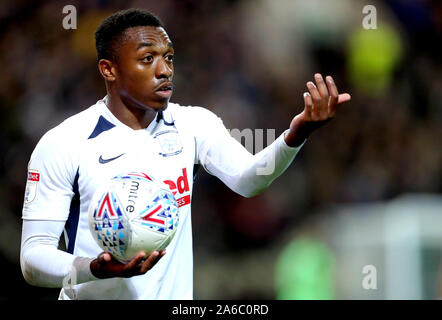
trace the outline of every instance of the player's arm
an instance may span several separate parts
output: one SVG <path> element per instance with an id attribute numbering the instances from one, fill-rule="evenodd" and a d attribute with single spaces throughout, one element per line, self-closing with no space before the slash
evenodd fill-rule
<path id="1" fill-rule="evenodd" d="M 217 177 L 233 191 L 245 197 L 252 197 L 257 195 L 267 188 L 272 182 L 284 172 L 294 159 L 302 146 L 295 147 L 291 147 L 287 145 L 284 139 L 284 133 L 279 136 L 275 141 L 256 154 L 252 154 L 227 132 L 225 128 L 221 129 L 215 129 L 215 123 L 212 128 L 220 133 L 211 135 L 208 143 L 200 146 L 199 160 L 207 172 Z"/>
<path id="2" fill-rule="evenodd" d="M 72 271 L 76 270 L 76 280 L 83 282 L 92 280 L 96 280 L 88 267 L 92 259 L 86 258 L 77 259 L 75 263 L 76 256 L 58 249 L 59 240 L 68 218 L 71 203 L 74 193 L 73 188 L 76 172 L 76 160 L 68 147 L 71 143 L 61 140 L 63 133 L 59 128 L 55 128 L 44 135 L 35 148 L 28 165 L 28 173 L 23 208 L 23 218 L 20 260 L 22 272 L 25 279 L 29 284 L 44 287 L 62 287 L 64 279 L 72 275 Z"/>
<path id="3" fill-rule="evenodd" d="M 142 252 L 127 264 L 122 264 L 111 257 L 109 253 L 102 253 L 97 258 L 91 257 L 79 257 L 67 252 L 58 249 L 59 240 L 69 215 L 69 211 L 74 193 L 73 187 L 78 169 L 78 163 L 75 158 L 75 145 L 59 139 L 64 135 L 55 129 L 47 133 L 41 140 L 32 154 L 28 170 L 28 177 L 23 208 L 23 226 L 21 246 L 20 262 L 23 275 L 26 281 L 33 285 L 47 287 L 62 287 L 64 280 L 69 278 L 74 279 L 77 284 L 102 278 L 125 277 L 142 274 L 151 268 L 164 253 L 154 252 L 148 258 Z"/>
<path id="4" fill-rule="evenodd" d="M 315 130 L 331 119 L 334 115 L 336 105 L 350 99 L 349 94 L 339 95 L 332 79 L 328 77 L 328 88 L 317 75 L 316 86 L 310 81 L 307 85 L 311 94 L 304 95 L 305 105 L 304 111 L 292 120 L 289 128 L 272 143 L 254 156 L 250 153 L 237 141 L 228 134 L 221 121 L 208 120 L 206 125 L 200 134 L 198 149 L 199 161 L 208 172 L 218 177 L 232 190 L 246 197 L 255 196 L 264 190 L 278 177 L 284 172 L 294 159 L 308 136 Z"/>
<path id="5" fill-rule="evenodd" d="M 65 221 L 41 220 L 24 220 L 23 223 L 20 261 L 23 275 L 25 280 L 32 285 L 46 287 L 56 287 L 60 288 L 68 284 L 72 285 L 100 279 L 118 277 L 129 277 L 144 274 L 154 266 L 165 253 L 165 251 L 155 251 L 148 257 L 142 252 L 138 253 L 133 259 L 126 264 L 124 264 L 112 257 L 110 253 L 102 252 L 97 258 L 79 257 L 58 249 L 59 239 L 65 225 Z"/>
<path id="6" fill-rule="evenodd" d="M 31 285 L 46 287 L 61 287 L 70 279 L 77 283 L 81 283 L 97 279 L 91 273 L 89 266 L 92 259 L 84 257 L 78 257 L 58 249 L 59 238 L 64 228 L 65 222 L 61 221 L 45 220 L 23 220 L 20 260 L 21 267 L 24 278 Z"/>
<path id="7" fill-rule="evenodd" d="M 259 152 L 254 155 L 241 145 L 237 140 L 232 137 L 224 126 L 221 120 L 208 110 L 200 110 L 200 116 L 198 120 L 198 125 L 193 126 L 199 130 L 196 135 L 197 147 L 197 160 L 205 169 L 209 173 L 217 177 L 233 191 L 245 197 L 252 197 L 258 194 L 264 190 L 279 176 L 283 173 L 293 160 L 302 146 L 292 147 L 288 146 L 284 139 L 284 133 L 279 136 L 275 141 Z"/>

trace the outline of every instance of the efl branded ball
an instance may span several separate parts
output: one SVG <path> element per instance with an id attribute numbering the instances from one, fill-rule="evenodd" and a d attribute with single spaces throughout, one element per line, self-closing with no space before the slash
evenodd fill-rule
<path id="1" fill-rule="evenodd" d="M 147 174 L 140 172 L 132 172 L 125 174 L 119 175 L 111 179 L 109 183 L 98 189 L 94 195 L 89 207 L 89 222 L 91 231 L 95 240 L 103 251 L 110 252 L 114 257 L 123 262 L 127 262 L 135 256 L 137 252 L 144 251 L 148 256 L 152 251 L 165 249 L 174 236 L 179 223 L 178 206 L 174 197 L 167 185 L 156 181 Z"/>

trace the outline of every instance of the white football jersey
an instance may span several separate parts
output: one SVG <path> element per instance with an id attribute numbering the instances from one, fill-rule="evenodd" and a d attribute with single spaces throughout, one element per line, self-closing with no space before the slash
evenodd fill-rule
<path id="1" fill-rule="evenodd" d="M 96 279 L 61 289 L 60 299 L 193 299 L 193 270 L 191 212 L 194 166 L 200 164 L 210 173 L 216 175 L 233 190 L 246 196 L 253 196 L 264 189 L 285 170 L 294 158 L 299 149 L 286 146 L 282 135 L 270 146 L 254 156 L 245 150 L 242 145 L 230 136 L 219 118 L 211 112 L 201 107 L 185 107 L 172 103 L 152 121 L 146 129 L 134 130 L 122 123 L 110 112 L 103 99 L 84 111 L 73 116 L 45 134 L 35 148 L 28 165 L 28 175 L 23 210 L 23 220 L 42 220 L 65 221 L 65 236 L 68 253 L 78 257 L 96 258 L 102 250 L 93 239 L 88 222 L 88 211 L 89 203 L 97 188 L 118 174 L 134 171 L 144 172 L 168 185 L 174 194 L 179 206 L 179 224 L 175 236 L 167 248 L 167 254 L 146 274 L 129 278 Z M 264 165 L 273 156 L 276 166 L 270 175 L 256 175 L 256 167 Z"/>

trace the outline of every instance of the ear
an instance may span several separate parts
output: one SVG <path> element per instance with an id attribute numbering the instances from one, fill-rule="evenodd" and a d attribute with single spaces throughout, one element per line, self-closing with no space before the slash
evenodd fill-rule
<path id="1" fill-rule="evenodd" d="M 104 79 L 105 80 L 111 82 L 115 81 L 116 71 L 115 65 L 112 61 L 105 59 L 100 59 L 98 63 L 98 67 L 101 74 Z"/>

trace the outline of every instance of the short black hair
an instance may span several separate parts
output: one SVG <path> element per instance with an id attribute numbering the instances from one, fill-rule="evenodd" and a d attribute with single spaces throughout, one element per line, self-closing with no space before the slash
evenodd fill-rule
<path id="1" fill-rule="evenodd" d="M 132 27 L 143 26 L 163 27 L 161 20 L 149 11 L 142 9 L 135 9 L 131 9 L 121 10 L 107 17 L 98 27 L 95 33 L 95 37 L 98 60 L 103 59 L 117 60 L 117 56 L 116 49 L 114 44 L 116 40 L 121 38 L 126 30 Z"/>

